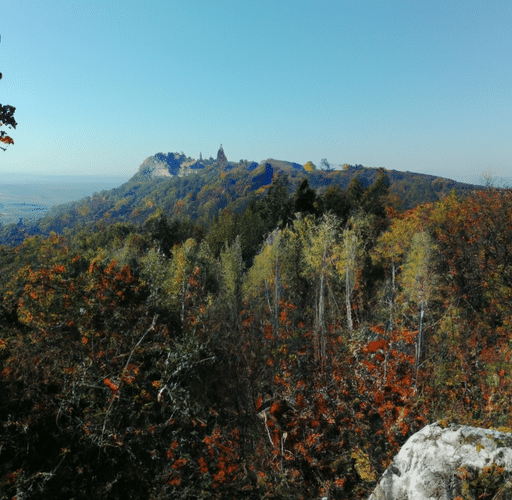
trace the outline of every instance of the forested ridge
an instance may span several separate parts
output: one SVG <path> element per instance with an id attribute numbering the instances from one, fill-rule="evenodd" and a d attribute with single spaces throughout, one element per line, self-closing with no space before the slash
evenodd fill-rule
<path id="1" fill-rule="evenodd" d="M 511 400 L 512 190 L 488 188 L 399 211 L 385 172 L 380 171 L 368 186 L 355 177 L 345 189 L 334 185 L 319 194 L 304 178 L 291 195 L 284 179 L 276 178 L 263 197 L 253 199 L 238 210 L 218 210 L 207 223 L 173 216 L 177 208 L 156 206 L 143 220 L 131 219 L 25 237 L 21 244 L 0 246 L 0 498 L 269 499 L 365 499 L 406 439 L 429 422 L 440 421 L 506 429 L 511 428 Z"/>
<path id="2" fill-rule="evenodd" d="M 422 203 L 438 201 L 454 191 L 461 195 L 482 187 L 430 175 L 373 168 L 345 164 L 341 170 L 327 169 L 317 169 L 311 161 L 303 165 L 284 161 L 268 159 L 258 163 L 246 160 L 228 162 L 222 147 L 216 160 L 195 160 L 180 153 L 157 154 L 147 158 L 129 181 L 114 189 L 101 191 L 83 199 L 52 207 L 43 218 L 33 221 L 20 219 L 19 223 L 0 226 L 0 244 L 21 244 L 25 237 L 35 235 L 49 236 L 52 231 L 61 234 L 75 233 L 79 230 L 95 231 L 107 225 L 120 222 L 142 225 L 150 216 L 161 210 L 172 221 L 183 223 L 190 222 L 207 229 L 215 217 L 224 210 L 237 213 L 244 211 L 250 203 L 260 201 L 275 182 L 282 182 L 289 195 L 294 194 L 304 179 L 321 197 L 329 189 L 347 190 L 350 184 L 357 181 L 366 190 L 380 175 L 385 174 L 389 182 L 389 196 L 401 210 L 412 208 Z"/>

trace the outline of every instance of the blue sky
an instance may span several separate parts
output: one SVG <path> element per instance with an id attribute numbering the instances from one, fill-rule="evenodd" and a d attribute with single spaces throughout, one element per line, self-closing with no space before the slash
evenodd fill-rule
<path id="1" fill-rule="evenodd" d="M 475 183 L 484 171 L 494 176 L 512 176 L 512 2 L 491 0 L 301 0 L 215 1 L 181 0 L 115 1 L 3 0 L 0 24 L 0 72 L 0 103 L 15 105 L 18 128 L 11 134 L 16 143 L 0 154 L 0 172 L 23 172 L 132 175 L 146 157 L 158 152 L 183 151 L 190 156 L 215 156 L 221 142 L 229 160 L 274 158 L 302 163 L 326 158 L 333 164 L 347 163 L 435 174 Z"/>

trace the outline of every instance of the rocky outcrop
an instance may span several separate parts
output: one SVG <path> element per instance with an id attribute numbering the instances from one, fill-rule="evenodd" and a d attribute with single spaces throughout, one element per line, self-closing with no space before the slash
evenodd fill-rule
<path id="1" fill-rule="evenodd" d="M 162 153 L 157 153 L 156 155 L 148 157 L 141 165 L 134 177 L 137 178 L 149 179 L 163 177 L 173 177 L 177 176 L 181 177 L 205 168 L 204 164 L 192 158 L 186 156 L 182 153 L 169 153 L 166 155 Z"/>
<path id="2" fill-rule="evenodd" d="M 452 500 L 458 497 L 462 499 L 491 498 L 512 499 L 512 484 L 508 482 L 512 475 L 512 434 L 485 429 L 466 426 L 452 426 L 445 428 L 437 424 L 430 424 L 415 434 L 405 443 L 391 465 L 383 475 L 378 485 L 368 500 Z"/>

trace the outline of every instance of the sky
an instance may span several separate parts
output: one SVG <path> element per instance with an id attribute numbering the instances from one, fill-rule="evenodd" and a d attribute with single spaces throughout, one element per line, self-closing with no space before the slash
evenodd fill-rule
<path id="1" fill-rule="evenodd" d="M 304 163 L 325 158 L 332 164 L 353 164 L 437 175 L 468 182 L 477 182 L 485 172 L 495 178 L 512 175 L 512 2 L 508 0 L 273 0 L 244 1 L 238 0 L 100 0 L 3 0 L 0 22 L 0 103 L 15 106 L 18 127 L 9 133 L 16 143 L 0 154 L 0 174 L 11 172 L 132 176 L 146 157 L 161 152 L 182 152 L 194 158 L 216 156 L 221 142 L 229 160 L 263 160 L 269 158 Z"/>

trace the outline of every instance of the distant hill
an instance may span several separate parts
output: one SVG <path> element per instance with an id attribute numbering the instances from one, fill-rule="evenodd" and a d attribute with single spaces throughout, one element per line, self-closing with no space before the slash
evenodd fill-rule
<path id="1" fill-rule="evenodd" d="M 238 211 L 244 209 L 250 201 L 265 196 L 270 186 L 279 178 L 285 181 L 289 193 L 293 193 L 304 179 L 308 179 L 309 184 L 320 196 L 330 186 L 334 185 L 346 190 L 354 176 L 360 180 L 363 187 L 369 187 L 381 173 L 386 173 L 390 183 L 389 192 L 400 210 L 408 209 L 422 203 L 436 201 L 446 196 L 453 190 L 460 195 L 482 187 L 431 175 L 347 165 L 340 170 L 319 170 L 310 161 L 305 166 L 296 163 L 272 159 L 257 162 L 245 160 L 229 162 L 222 147 L 215 158 L 197 160 L 182 153 L 158 153 L 145 159 L 133 177 L 119 187 L 98 193 L 80 200 L 53 207 L 46 216 L 36 221 L 24 221 L 16 225 L 4 226 L 0 232 L 0 242 L 13 242 L 28 234 L 48 233 L 53 230 L 58 233 L 115 222 L 130 222 L 141 225 L 155 210 L 160 210 L 172 219 L 193 221 L 198 224 L 206 225 L 222 210 Z"/>

